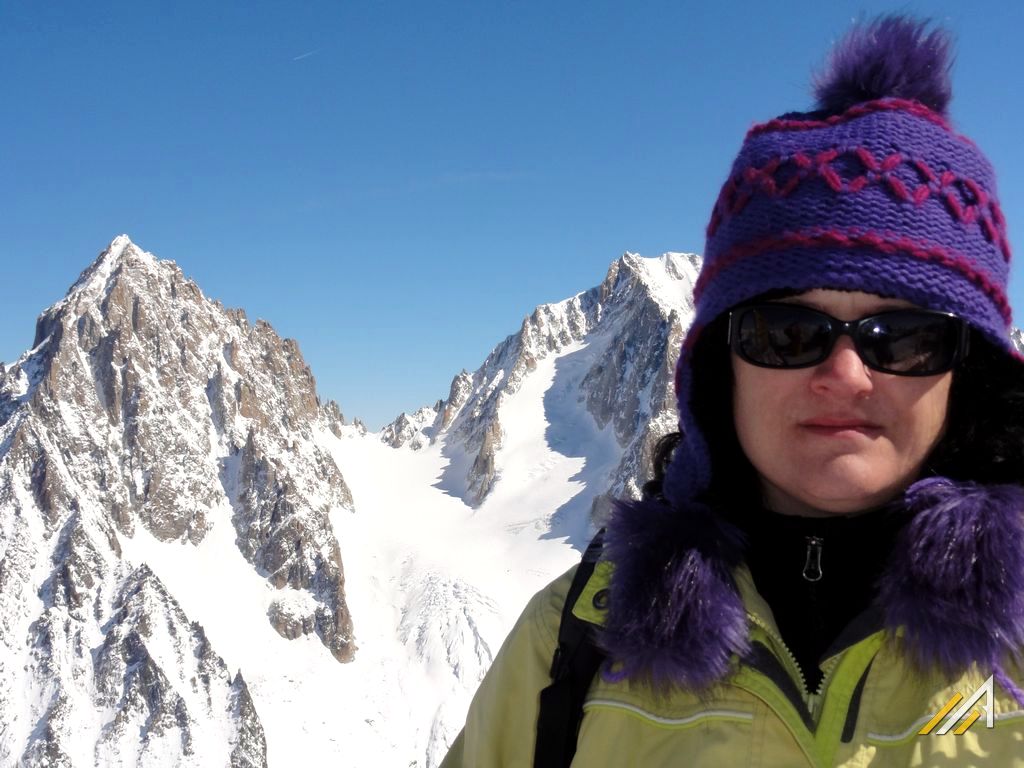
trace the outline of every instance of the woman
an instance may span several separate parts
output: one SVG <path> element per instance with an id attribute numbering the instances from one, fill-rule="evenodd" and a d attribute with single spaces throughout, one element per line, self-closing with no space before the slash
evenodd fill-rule
<path id="1" fill-rule="evenodd" d="M 569 599 L 572 571 L 535 596 L 505 643 L 472 703 L 466 725 L 444 766 L 567 764 L 578 766 L 1024 766 L 1024 506 L 1024 412 L 1019 405 L 1021 366 L 1008 337 L 1010 317 L 1006 296 L 1009 249 L 991 167 L 978 149 L 949 126 L 948 38 L 904 17 L 887 17 L 852 31 L 833 53 L 827 73 L 817 82 L 818 110 L 790 114 L 751 129 L 713 211 L 696 297 L 697 315 L 683 345 L 675 379 L 681 432 L 664 443 L 643 501 L 619 504 L 609 524 L 601 559 Z M 578 731 L 568 729 L 565 752 L 548 761 L 550 718 L 538 714 L 562 626 L 581 620 L 590 624 L 605 663 L 587 684 Z"/>

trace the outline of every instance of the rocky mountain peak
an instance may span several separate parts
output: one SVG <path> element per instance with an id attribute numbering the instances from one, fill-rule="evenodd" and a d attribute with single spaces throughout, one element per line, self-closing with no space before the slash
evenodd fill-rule
<path id="1" fill-rule="evenodd" d="M 648 258 L 631 252 L 627 252 L 611 264 L 604 280 L 598 288 L 602 303 L 631 304 L 638 299 L 649 299 L 664 309 L 666 313 L 684 308 L 692 309 L 692 288 L 701 267 L 701 258 L 698 254 L 669 252 L 658 258 Z"/>
<path id="2" fill-rule="evenodd" d="M 207 299 L 173 262 L 160 261 L 121 235 L 84 271 L 62 300 L 39 315 L 33 347 L 0 373 L 0 529 L 0 551 L 6 552 L 0 571 L 0 615 L 21 615 L 3 645 L 17 655 L 4 689 L 38 691 L 33 718 L 57 706 L 51 698 L 52 686 L 34 687 L 30 681 L 59 675 L 68 695 L 95 699 L 103 654 L 86 654 L 64 673 L 38 653 L 29 653 L 73 615 L 79 644 L 88 650 L 90 638 L 119 636 L 119 655 L 136 659 L 139 633 L 126 626 L 170 627 L 184 615 L 171 597 L 155 599 L 160 590 L 145 571 L 123 562 L 119 537 L 133 538 L 140 527 L 158 540 L 197 547 L 217 525 L 230 530 L 241 559 L 283 594 L 308 593 L 284 622 L 275 613 L 266 619 L 285 638 L 311 634 L 339 661 L 352 660 L 356 649 L 352 621 L 346 602 L 340 548 L 328 515 L 334 510 L 353 509 L 351 494 L 331 455 L 317 441 L 321 431 L 340 429 L 340 408 L 319 403 L 314 378 L 295 341 L 279 337 L 268 322 L 248 323 L 244 314 Z M 84 715 L 52 717 L 51 737 L 0 755 L 60 753 L 63 728 L 90 729 Z M 131 721 L 114 741 L 97 735 L 96 749 L 112 762 L 135 763 Z M 183 705 L 169 693 L 149 714 L 182 730 Z M 258 720 L 222 726 L 222 734 L 242 727 L 245 754 L 260 755 Z M 236 718 L 253 709 L 246 693 L 226 677 L 222 694 L 231 697 Z M 167 686 L 140 655 L 140 696 Z M 141 591 L 130 612 L 118 609 L 130 584 L 154 584 Z"/>
<path id="3" fill-rule="evenodd" d="M 60 309 L 69 304 L 75 305 L 82 299 L 90 300 L 105 295 L 110 287 L 110 281 L 118 276 L 132 276 L 135 282 L 145 281 L 147 275 L 157 273 L 162 269 L 171 268 L 181 275 L 175 264 L 169 261 L 158 261 L 156 257 L 135 245 L 127 235 L 122 234 L 115 238 L 111 242 L 79 276 L 69 289 L 64 299 L 51 309 Z"/>
<path id="4" fill-rule="evenodd" d="M 157 261 L 153 255 L 143 251 L 135 245 L 127 234 L 123 234 L 114 238 L 110 243 L 82 273 L 69 290 L 69 293 L 86 289 L 90 286 L 101 286 L 110 274 L 118 269 L 125 261 L 137 266 L 141 266 L 143 262 L 147 262 L 148 266 L 156 267 Z"/>
<path id="5" fill-rule="evenodd" d="M 495 477 L 495 455 L 502 445 L 503 431 L 499 416 L 501 403 L 515 392 L 543 359 L 579 346 L 602 345 L 603 352 L 579 382 L 580 396 L 599 428 L 611 423 L 624 454 L 621 466 L 609 482 L 610 493 L 636 496 L 650 466 L 653 443 L 674 426 L 674 402 L 672 398 L 672 370 L 682 334 L 693 313 L 692 290 L 702 261 L 696 254 L 668 253 L 654 259 L 627 252 L 611 263 L 601 284 L 563 301 L 539 306 L 523 320 L 519 330 L 496 347 L 475 373 L 461 372 L 453 379 L 448 398 L 428 413 L 423 408 L 413 416 L 402 414 L 382 432 L 382 440 L 392 445 L 423 446 L 444 437 L 474 458 L 466 478 L 445 478 L 446 487 L 465 487 L 465 500 L 479 505 L 492 488 Z"/>

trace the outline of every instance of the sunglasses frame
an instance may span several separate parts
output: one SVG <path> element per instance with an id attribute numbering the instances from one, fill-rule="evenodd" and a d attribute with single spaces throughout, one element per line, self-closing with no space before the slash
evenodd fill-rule
<path id="1" fill-rule="evenodd" d="M 842 336 L 849 336 L 862 363 L 872 370 L 892 375 L 911 377 L 920 377 L 940 375 L 956 368 L 969 352 L 969 326 L 962 318 L 953 313 L 908 307 L 873 313 L 852 321 L 843 321 L 813 307 L 783 302 L 758 302 L 739 306 L 729 312 L 727 338 L 730 348 L 745 362 L 759 367 L 778 370 L 789 370 L 813 367 L 822 363 L 830 356 L 838 339 Z M 955 321 L 958 328 L 957 344 L 948 366 L 936 371 L 920 372 L 892 370 L 874 365 L 865 359 L 858 333 L 865 324 L 885 315 L 909 312 L 928 316 L 948 318 Z M 740 320 L 745 313 L 768 306 L 773 307 L 791 307 L 823 317 L 827 320 L 830 331 L 830 337 L 821 357 L 811 362 L 792 365 L 773 365 L 751 359 L 743 352 L 739 334 Z"/>

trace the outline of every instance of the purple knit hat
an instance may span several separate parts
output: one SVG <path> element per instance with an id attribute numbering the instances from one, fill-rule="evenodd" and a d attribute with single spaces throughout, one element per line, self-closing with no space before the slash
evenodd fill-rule
<path id="1" fill-rule="evenodd" d="M 825 72 L 816 80 L 817 112 L 791 113 L 750 129 L 717 200 L 708 227 L 703 266 L 695 288 L 696 316 L 682 347 L 674 378 L 684 444 L 676 450 L 662 489 L 673 505 L 684 504 L 709 486 L 711 469 L 706 443 L 690 410 L 692 349 L 703 328 L 733 306 L 773 290 L 846 289 L 905 299 L 923 307 L 955 313 L 1008 353 L 1016 354 L 1009 340 L 1011 313 L 1006 294 L 1010 250 L 991 165 L 972 141 L 956 133 L 948 122 L 950 41 L 943 29 L 927 32 L 927 23 L 892 15 L 853 29 L 833 51 Z"/>

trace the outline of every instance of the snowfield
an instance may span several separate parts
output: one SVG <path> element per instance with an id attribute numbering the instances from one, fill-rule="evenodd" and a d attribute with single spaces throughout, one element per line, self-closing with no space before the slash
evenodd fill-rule
<path id="1" fill-rule="evenodd" d="M 174 595 L 190 619 L 199 622 L 231 671 L 242 669 L 266 734 L 269 765 L 322 764 L 353 766 L 436 766 L 461 728 L 472 695 L 520 611 L 533 594 L 579 559 L 578 545 L 591 535 L 590 502 L 602 479 L 617 465 L 621 450 L 608 430 L 599 430 L 578 399 L 579 375 L 587 369 L 588 345 L 576 344 L 541 361 L 519 391 L 502 403 L 500 417 L 507 430 L 496 460 L 500 476 L 491 495 L 476 511 L 438 483 L 447 464 L 442 441 L 418 451 L 387 447 L 375 434 L 344 427 L 341 439 L 325 430 L 318 437 L 345 473 L 357 511 L 335 510 L 330 517 L 342 548 L 347 594 L 359 647 L 354 663 L 337 664 L 314 636 L 287 641 L 265 619 L 273 601 L 309 601 L 308 592 L 274 589 L 247 564 L 236 546 L 230 508 L 223 508 L 205 539 L 197 547 L 160 543 L 139 526 L 133 538 L 120 537 L 125 559 L 135 566 L 146 563 Z"/>

